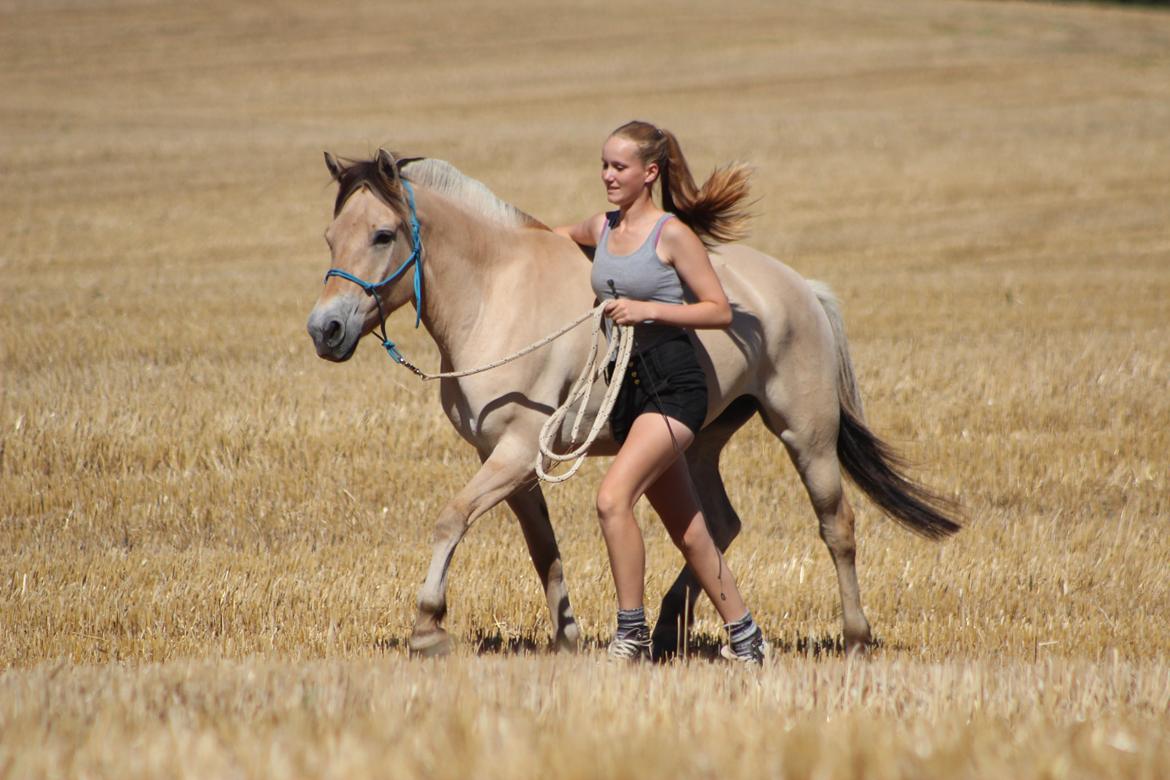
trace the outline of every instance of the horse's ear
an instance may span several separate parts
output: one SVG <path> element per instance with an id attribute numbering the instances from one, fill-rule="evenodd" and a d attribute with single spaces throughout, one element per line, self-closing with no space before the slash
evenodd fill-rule
<path id="1" fill-rule="evenodd" d="M 325 163 L 333 179 L 336 180 L 340 179 L 343 169 L 341 165 L 333 155 L 325 150 L 324 155 Z"/>
<path id="2" fill-rule="evenodd" d="M 400 176 L 397 165 L 397 161 L 392 153 L 380 148 L 377 153 L 376 158 L 376 163 L 379 170 L 386 180 L 398 185 L 400 180 Z"/>

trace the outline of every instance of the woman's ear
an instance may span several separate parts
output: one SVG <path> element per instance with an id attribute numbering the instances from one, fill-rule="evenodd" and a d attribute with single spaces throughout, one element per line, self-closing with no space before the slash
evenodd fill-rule
<path id="1" fill-rule="evenodd" d="M 660 170 L 658 162 L 652 162 L 645 167 L 646 172 L 644 181 L 648 184 L 653 183 L 658 177 Z"/>

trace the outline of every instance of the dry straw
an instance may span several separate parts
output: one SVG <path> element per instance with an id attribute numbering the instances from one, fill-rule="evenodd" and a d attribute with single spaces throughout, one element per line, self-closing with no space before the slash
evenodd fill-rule
<path id="1" fill-rule="evenodd" d="M 0 9 L 0 704 L 0 777 L 114 777 L 1156 778 L 1170 775 L 1170 635 L 1164 626 L 1170 594 L 1170 424 L 1170 146 L 1170 18 L 1157 11 L 1064 4 L 918 2 L 705 6 L 667 14 L 660 3 L 625 2 L 620 26 L 595 8 L 557 10 L 524 0 L 435 14 L 424 5 L 286 6 L 275 12 L 232 4 L 74 8 L 16 1 Z M 445 158 L 551 225 L 603 208 L 592 161 L 607 131 L 631 116 L 651 116 L 679 133 L 697 170 L 722 159 L 750 159 L 760 200 L 751 242 L 838 291 L 870 422 L 916 461 L 918 476 L 962 501 L 972 521 L 954 540 L 936 546 L 905 534 L 858 499 L 861 597 L 882 644 L 867 662 L 849 664 L 831 652 L 840 626 L 832 568 L 786 453 L 755 422 L 727 449 L 721 465 L 745 527 L 728 556 L 756 617 L 776 643 L 778 660 L 753 676 L 709 662 L 720 632 L 713 610 L 701 603 L 689 660 L 663 668 L 613 669 L 598 658 L 612 628 L 612 583 L 592 508 L 601 462 L 547 493 L 573 603 L 589 642 L 580 658 L 547 657 L 548 613 L 518 528 L 502 508 L 479 521 L 456 555 L 450 590 L 454 658 L 417 662 L 404 655 L 433 518 L 478 464 L 441 415 L 437 389 L 393 367 L 372 343 L 345 366 L 317 361 L 303 327 L 328 259 L 320 237 L 332 205 L 319 149 L 365 154 L 383 144 Z M 651 609 L 681 564 L 655 517 L 642 507 Z M 402 311 L 389 324 L 405 353 L 434 366 L 433 345 Z"/>

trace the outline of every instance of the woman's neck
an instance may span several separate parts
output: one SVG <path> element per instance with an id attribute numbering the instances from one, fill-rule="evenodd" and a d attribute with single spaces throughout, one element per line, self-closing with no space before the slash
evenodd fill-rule
<path id="1" fill-rule="evenodd" d="M 647 190 L 631 203 L 623 206 L 619 206 L 619 224 L 627 224 L 634 225 L 650 219 L 657 219 L 661 212 L 654 203 Z"/>

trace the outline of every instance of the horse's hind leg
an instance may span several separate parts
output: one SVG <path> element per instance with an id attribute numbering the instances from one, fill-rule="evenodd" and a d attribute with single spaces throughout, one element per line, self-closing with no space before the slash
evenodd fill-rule
<path id="1" fill-rule="evenodd" d="M 567 588 L 564 581 L 562 565 L 554 531 L 549 518 L 548 508 L 538 484 L 529 489 L 522 489 L 507 499 L 507 503 L 516 515 L 525 538 L 533 562 L 545 593 L 550 611 L 553 628 L 554 646 L 557 650 L 578 650 L 580 631 L 571 609 Z"/>
<path id="2" fill-rule="evenodd" d="M 842 606 L 843 634 L 847 654 L 865 651 L 872 641 L 871 630 L 861 606 L 855 561 L 856 551 L 854 527 L 854 515 L 847 498 L 840 486 L 840 474 L 835 457 L 833 469 L 837 469 L 835 498 L 824 500 L 823 509 L 817 509 L 820 526 L 820 534 L 829 550 L 836 569 Z M 809 494 L 813 496 L 813 488 L 809 488 Z"/>
<path id="3" fill-rule="evenodd" d="M 819 521 L 820 536 L 827 546 L 836 570 L 842 606 L 843 634 L 847 653 L 862 651 L 871 643 L 871 630 L 861 606 L 855 561 L 856 551 L 853 512 L 843 489 L 842 473 L 836 450 L 837 410 L 821 409 L 819 413 L 806 415 L 799 431 L 791 430 L 777 414 L 764 413 L 765 424 L 783 441 L 803 481 Z"/>
<path id="4" fill-rule="evenodd" d="M 719 550 L 725 552 L 741 529 L 741 521 L 727 494 L 718 468 L 720 453 L 733 434 L 757 412 L 754 399 L 743 397 L 734 402 L 714 421 L 700 432 L 685 455 L 689 472 L 712 537 Z M 694 606 L 701 589 L 689 568 L 684 566 L 663 598 L 652 637 L 654 658 L 665 658 L 676 654 L 686 641 L 684 628 L 692 623 Z"/>

